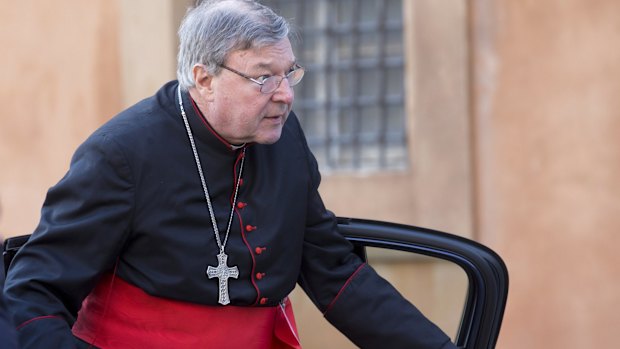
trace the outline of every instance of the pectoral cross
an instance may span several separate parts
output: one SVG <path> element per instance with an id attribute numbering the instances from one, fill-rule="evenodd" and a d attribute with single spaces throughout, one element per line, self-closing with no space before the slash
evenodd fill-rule
<path id="1" fill-rule="evenodd" d="M 229 295 L 228 290 L 228 279 L 232 277 L 233 278 L 238 278 L 239 272 L 237 266 L 229 267 L 227 265 L 227 260 L 228 256 L 223 252 L 217 255 L 218 261 L 218 267 L 208 266 L 206 273 L 209 279 L 217 277 L 219 282 L 219 297 L 218 302 L 223 305 L 226 305 L 230 303 Z"/>

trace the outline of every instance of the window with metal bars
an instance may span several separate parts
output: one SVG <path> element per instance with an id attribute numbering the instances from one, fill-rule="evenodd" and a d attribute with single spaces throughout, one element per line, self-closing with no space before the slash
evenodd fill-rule
<path id="1" fill-rule="evenodd" d="M 319 162 L 323 172 L 401 170 L 407 168 L 408 156 L 405 123 L 403 29 L 402 0 L 262 0 L 266 4 L 288 19 L 300 36 L 300 40 L 292 43 L 298 60 L 307 70 L 304 81 L 296 87 L 296 96 L 294 108 L 302 123 L 312 150 Z"/>

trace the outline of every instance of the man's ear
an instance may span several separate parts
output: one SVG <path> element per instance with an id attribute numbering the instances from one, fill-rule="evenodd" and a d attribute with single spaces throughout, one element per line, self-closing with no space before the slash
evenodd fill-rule
<path id="1" fill-rule="evenodd" d="M 195 87 L 201 96 L 209 98 L 208 97 L 212 96 L 213 92 L 213 76 L 208 73 L 206 66 L 199 64 L 195 64 L 192 70 L 195 84 Z"/>

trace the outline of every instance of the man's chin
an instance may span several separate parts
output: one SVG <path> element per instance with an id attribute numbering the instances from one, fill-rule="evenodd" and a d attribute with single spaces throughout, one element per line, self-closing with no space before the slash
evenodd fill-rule
<path id="1" fill-rule="evenodd" d="M 261 144 L 267 145 L 274 144 L 281 138 L 279 137 L 275 137 L 273 138 L 269 138 L 262 140 L 257 141 L 256 143 Z"/>
<path id="2" fill-rule="evenodd" d="M 266 134 L 260 136 L 256 139 L 255 143 L 268 145 L 276 143 L 281 137 L 282 130 L 281 127 L 278 131 L 274 130 Z"/>

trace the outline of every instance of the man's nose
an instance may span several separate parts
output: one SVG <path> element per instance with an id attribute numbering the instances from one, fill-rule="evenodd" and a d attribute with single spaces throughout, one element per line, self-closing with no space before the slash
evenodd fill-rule
<path id="1" fill-rule="evenodd" d="M 290 85 L 288 79 L 284 78 L 278 87 L 274 92 L 272 99 L 273 101 L 282 103 L 291 104 L 294 98 L 294 93 L 293 89 Z"/>

